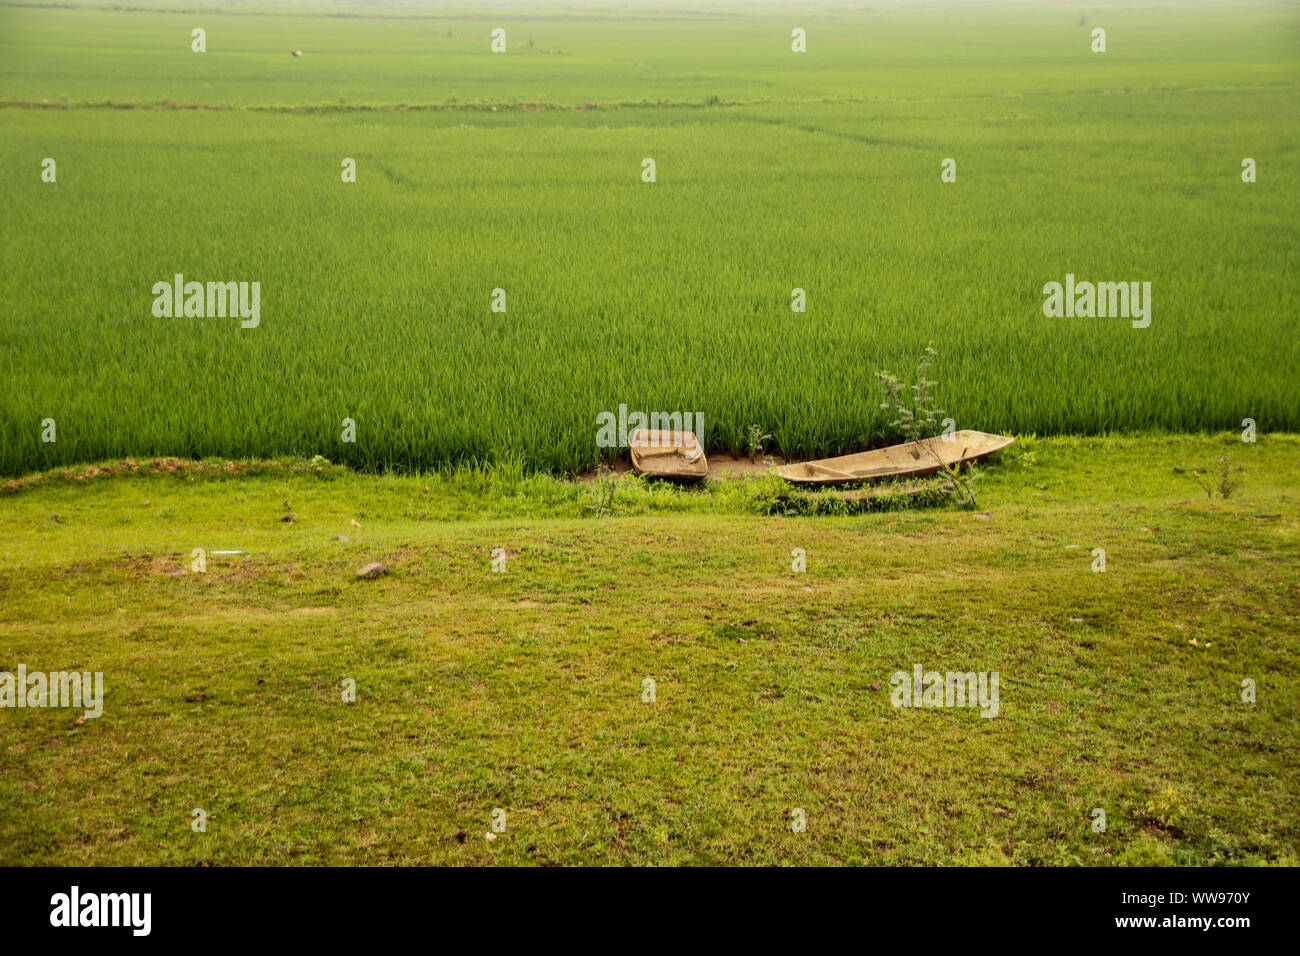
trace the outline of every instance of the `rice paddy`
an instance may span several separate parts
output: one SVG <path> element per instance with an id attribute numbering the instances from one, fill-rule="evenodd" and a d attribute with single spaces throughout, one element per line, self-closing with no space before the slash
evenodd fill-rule
<path id="1" fill-rule="evenodd" d="M 0 6 L 0 188 L 5 208 L 0 249 L 0 474 L 131 456 L 258 458 L 316 454 L 366 470 L 429 470 L 477 460 L 569 474 L 614 454 L 594 442 L 600 412 L 630 409 L 701 412 L 709 449 L 741 450 L 752 424 L 786 457 L 838 454 L 889 438 L 876 371 L 909 372 L 926 343 L 935 343 L 939 401 L 960 427 L 1040 435 L 1240 429 L 1246 417 L 1268 432 L 1300 429 L 1297 144 L 1299 15 L 1293 4 L 1162 7 L 801 8 L 622 9 L 587 17 L 545 8 L 484 14 L 444 7 L 219 7 L 194 12 Z M 1149 328 L 1116 317 L 1045 317 L 1043 286 L 1066 279 L 1151 283 Z M 153 287 L 180 274 L 188 281 L 260 283 L 260 319 L 155 315 Z M 1093 26 L 1107 28 L 1107 53 L 1089 50 Z M 808 52 L 791 53 L 791 28 L 807 29 Z M 489 50 L 494 27 L 507 30 L 506 53 Z M 194 27 L 206 28 L 206 52 L 190 52 Z M 1242 182 L 1242 159 L 1256 160 L 1257 181 Z M 44 158 L 56 160 L 56 181 L 42 181 Z M 343 160 L 355 160 L 356 182 L 343 182 Z M 956 182 L 940 179 L 946 158 L 955 161 Z M 642 181 L 644 159 L 655 160 L 655 182 Z"/>

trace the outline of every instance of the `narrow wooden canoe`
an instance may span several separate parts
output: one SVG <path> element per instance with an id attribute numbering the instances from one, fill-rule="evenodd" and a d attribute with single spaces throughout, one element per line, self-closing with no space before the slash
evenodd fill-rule
<path id="1" fill-rule="evenodd" d="M 707 458 L 694 433 L 687 431 L 674 431 L 651 429 L 637 429 L 630 438 L 630 452 L 632 468 L 636 473 L 648 476 L 686 481 L 700 480 L 708 474 Z"/>
<path id="2" fill-rule="evenodd" d="M 953 466 L 978 460 L 1014 443 L 1014 438 L 963 429 L 946 437 L 940 437 L 827 459 L 785 465 L 777 470 L 780 475 L 791 482 L 824 485 L 831 485 L 876 479 L 927 475 L 940 470 L 942 465 Z"/>

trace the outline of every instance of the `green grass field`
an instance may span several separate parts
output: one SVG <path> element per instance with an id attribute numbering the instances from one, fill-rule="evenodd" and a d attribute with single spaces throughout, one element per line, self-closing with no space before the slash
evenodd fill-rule
<path id="1" fill-rule="evenodd" d="M 1273 436 L 1248 446 L 1232 436 L 1024 441 L 983 470 L 980 514 L 950 508 L 835 519 L 758 517 L 751 506 L 759 479 L 714 482 L 693 493 L 622 478 L 603 521 L 589 511 L 594 487 L 539 475 L 369 476 L 333 467 L 140 465 L 113 477 L 51 477 L 0 492 L 0 668 L 102 670 L 105 714 L 77 725 L 75 710 L 0 710 L 0 864 L 570 864 L 1292 864 L 1300 861 L 1296 629 L 1300 624 L 1300 489 L 1295 472 L 1300 436 Z M 1000 714 L 892 708 L 890 674 L 914 666 L 999 671 Z M 1185 473 L 1227 454 L 1243 478 L 1230 498 L 1207 497 Z M 192 548 L 244 550 L 190 574 Z M 355 570 L 375 559 L 392 565 L 386 578 L 358 581 Z M 495 809 L 506 811 L 506 832 L 488 839 Z M 1091 571 L 1093 547 L 1107 549 L 1106 572 Z M 495 547 L 508 550 L 504 573 L 489 570 Z M 792 810 L 807 811 L 807 832 L 791 832 Z M 1256 703 L 1241 701 L 1242 679 L 1257 681 Z M 207 832 L 191 832 L 193 809 L 208 813 Z M 806 571 L 792 571 L 791 549 L 806 550 Z M 343 679 L 356 680 L 356 703 L 342 701 Z M 656 702 L 642 701 L 644 679 L 656 680 Z M 1106 812 L 1106 833 L 1091 830 L 1096 807 Z"/>
<path id="2" fill-rule="evenodd" d="M 0 258 L 0 371 L 8 387 L 0 412 L 0 473 L 135 455 L 258 457 L 317 454 L 367 469 L 426 469 L 468 460 L 508 461 L 563 473 L 596 463 L 595 415 L 616 408 L 704 413 L 709 447 L 736 449 L 756 423 L 788 457 L 840 452 L 888 439 L 874 373 L 910 370 L 927 341 L 939 348 L 940 401 L 961 427 L 1043 434 L 1229 429 L 1252 417 L 1262 430 L 1300 429 L 1297 144 L 1299 15 L 1295 4 L 944 9 L 646 11 L 473 13 L 437 7 L 375 7 L 345 18 L 337 7 L 221 7 L 194 13 L 0 7 L 0 187 L 6 204 Z M 1123 318 L 1044 318 L 1042 286 L 1070 274 L 1093 281 L 1151 281 L 1152 325 L 1138 330 Z M 152 286 L 179 273 L 199 281 L 260 281 L 261 325 L 253 330 L 223 318 L 155 318 Z M 808 30 L 808 53 L 790 52 L 791 27 Z M 1090 52 L 1092 26 L 1108 29 L 1108 52 Z M 508 52 L 490 53 L 488 33 L 507 28 Z M 190 29 L 207 29 L 207 53 L 190 53 Z M 1241 182 L 1242 158 L 1258 162 L 1258 182 Z M 657 160 L 657 182 L 640 181 L 642 158 Z M 940 182 L 943 158 L 957 160 L 957 182 Z M 41 182 L 42 158 L 57 160 L 57 182 Z M 806 289 L 807 313 L 791 312 L 792 289 Z M 342 159 L 357 160 L 357 182 L 341 182 Z M 495 288 L 507 293 L 506 314 L 489 310 Z M 44 419 L 55 419 L 58 441 L 42 442 Z M 356 421 L 356 442 L 342 441 L 342 419 Z"/>

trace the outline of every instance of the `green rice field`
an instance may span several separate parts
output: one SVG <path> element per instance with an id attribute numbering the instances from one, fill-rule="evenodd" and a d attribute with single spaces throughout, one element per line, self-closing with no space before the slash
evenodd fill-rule
<path id="1" fill-rule="evenodd" d="M 808 7 L 610 7 L 581 13 L 546 7 L 482 12 L 437 5 L 206 5 L 191 10 L 0 4 L 0 473 L 11 476 L 68 464 L 134 456 L 256 458 L 315 454 L 367 470 L 427 470 L 480 460 L 569 474 L 615 453 L 596 447 L 596 415 L 619 409 L 701 412 L 709 448 L 740 450 L 752 424 L 786 457 L 838 453 L 890 439 L 876 372 L 910 373 L 926 343 L 935 343 L 939 401 L 959 426 L 1026 435 L 1239 430 L 1248 417 L 1263 431 L 1300 430 L 1300 241 L 1300 7 L 1293 3 Z M 1043 315 L 1043 286 L 1069 275 L 1082 281 L 1151 282 L 1151 322 Z M 260 282 L 260 320 L 154 315 L 154 283 Z M 807 30 L 807 53 L 791 52 L 792 28 Z M 490 52 L 490 32 L 506 29 L 506 53 Z M 1107 52 L 1091 52 L 1093 28 L 1107 30 Z M 193 28 L 206 29 L 206 53 L 191 52 Z M 1242 182 L 1242 159 L 1256 160 L 1257 182 Z M 807 312 L 791 311 L 793 289 L 805 289 Z M 956 160 L 956 182 L 940 180 L 945 158 Z M 356 160 L 356 182 L 341 181 L 345 158 Z M 642 181 L 643 159 L 655 159 L 656 182 Z M 57 161 L 56 181 L 42 181 L 45 157 Z"/>

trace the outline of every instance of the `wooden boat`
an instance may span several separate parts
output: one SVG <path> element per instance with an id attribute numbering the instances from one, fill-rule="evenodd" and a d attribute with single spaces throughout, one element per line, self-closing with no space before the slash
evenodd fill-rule
<path id="1" fill-rule="evenodd" d="M 877 479 L 926 475 L 939 471 L 941 466 L 954 466 L 979 460 L 1014 443 L 1014 438 L 963 429 L 946 437 L 942 436 L 833 458 L 785 465 L 777 470 L 780 475 L 791 482 L 824 485 L 832 485 Z"/>
<path id="2" fill-rule="evenodd" d="M 632 468 L 636 473 L 654 477 L 686 481 L 700 480 L 708 474 L 708 466 L 703 449 L 693 432 L 650 429 L 637 429 L 630 438 L 630 452 Z"/>

